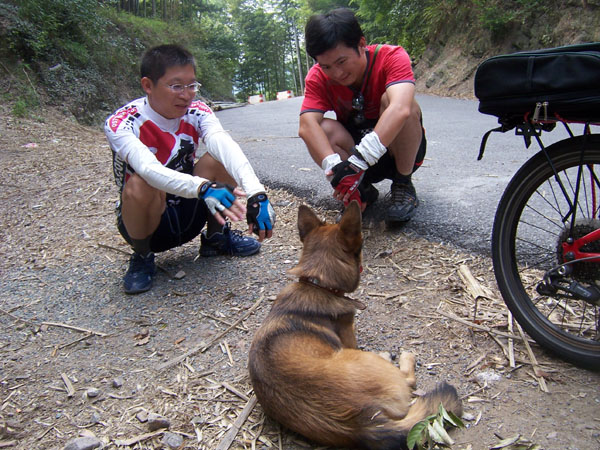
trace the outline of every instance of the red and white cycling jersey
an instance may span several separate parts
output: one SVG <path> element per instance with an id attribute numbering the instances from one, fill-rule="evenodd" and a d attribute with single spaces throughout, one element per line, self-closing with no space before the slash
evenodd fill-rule
<path id="1" fill-rule="evenodd" d="M 151 108 L 146 97 L 131 101 L 106 119 L 104 130 L 113 153 L 113 169 L 115 180 L 121 191 L 129 175 L 135 172 L 152 186 L 173 195 L 188 198 L 198 197 L 198 187 L 207 180 L 192 175 L 195 158 L 199 158 L 208 151 L 216 160 L 222 163 L 227 171 L 249 196 L 265 190 L 255 174 L 247 158 L 239 146 L 223 128 L 218 119 L 207 105 L 200 101 L 193 102 L 184 116 L 174 119 L 166 119 Z"/>
<path id="2" fill-rule="evenodd" d="M 379 117 L 381 97 L 389 86 L 399 83 L 414 83 L 415 79 L 411 66 L 410 57 L 402 47 L 389 45 L 381 45 L 373 64 L 373 58 L 377 45 L 368 45 L 367 50 L 367 73 L 370 73 L 369 79 L 362 91 L 364 98 L 364 114 L 366 118 L 375 120 Z M 352 102 L 355 92 L 350 87 L 342 86 L 328 77 L 317 63 L 310 68 L 305 80 L 305 96 L 301 108 L 300 114 L 307 112 L 314 112 L 325 113 L 329 111 L 335 111 L 337 120 L 343 123 L 347 123 L 353 111 Z"/>

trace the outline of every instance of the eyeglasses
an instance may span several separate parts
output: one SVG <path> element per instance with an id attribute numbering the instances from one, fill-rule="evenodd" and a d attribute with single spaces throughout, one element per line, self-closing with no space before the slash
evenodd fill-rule
<path id="1" fill-rule="evenodd" d="M 364 97 L 361 91 L 355 94 L 352 100 L 352 107 L 355 112 L 353 119 L 356 125 L 360 125 L 365 121 L 364 110 Z"/>
<path id="2" fill-rule="evenodd" d="M 197 82 L 194 82 L 187 85 L 179 84 L 173 84 L 167 85 L 172 91 L 178 94 L 182 93 L 187 90 L 197 93 L 198 92 L 200 87 L 201 87 L 201 83 Z"/>

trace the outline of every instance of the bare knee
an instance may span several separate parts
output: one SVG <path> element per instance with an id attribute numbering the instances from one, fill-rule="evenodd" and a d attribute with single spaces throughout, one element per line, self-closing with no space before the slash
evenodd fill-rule
<path id="1" fill-rule="evenodd" d="M 349 155 L 349 152 L 354 145 L 354 141 L 351 135 L 339 121 L 331 119 L 323 119 L 321 126 L 327 137 L 333 150 L 341 155 L 342 159 L 346 159 Z"/>
<path id="2" fill-rule="evenodd" d="M 166 194 L 151 186 L 142 178 L 138 175 L 134 174 L 126 182 L 121 195 L 121 199 L 124 209 L 130 209 L 134 207 L 136 209 L 143 209 L 147 211 L 156 210 L 158 214 L 161 214 L 166 203 Z"/>
<path id="3" fill-rule="evenodd" d="M 235 186 L 236 182 L 233 178 L 227 171 L 223 165 L 208 153 L 205 153 L 196 163 L 193 174 L 200 177 L 213 181 L 229 184 Z"/>

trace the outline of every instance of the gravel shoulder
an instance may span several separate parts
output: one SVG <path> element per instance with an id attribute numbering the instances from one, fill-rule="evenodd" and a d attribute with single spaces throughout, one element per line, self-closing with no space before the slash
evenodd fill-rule
<path id="1" fill-rule="evenodd" d="M 60 450 L 76 436 L 95 436 L 106 449 L 216 449 L 234 435 L 230 448 L 318 448 L 281 428 L 254 405 L 246 366 L 249 343 L 277 294 L 292 278 L 285 272 L 296 263 L 301 247 L 296 230 L 297 208 L 304 200 L 282 190 L 269 191 L 278 215 L 275 238 L 265 243 L 259 255 L 248 258 L 197 258 L 199 240 L 156 257 L 160 269 L 152 291 L 133 297 L 123 294 L 120 282 L 127 265 L 129 250 L 116 231 L 114 209 L 118 193 L 111 176 L 111 156 L 101 130 L 80 126 L 51 110 L 43 119 L 16 119 L 0 109 L 0 159 L 3 208 L 0 213 L 0 399 L 0 448 Z M 364 270 L 360 288 L 352 295 L 369 306 L 357 316 L 358 345 L 365 350 L 390 352 L 394 356 L 407 349 L 417 355 L 417 385 L 424 391 L 443 379 L 455 385 L 464 400 L 467 428 L 453 432 L 454 449 L 487 449 L 503 439 L 519 434 L 546 449 L 600 449 L 600 374 L 582 370 L 554 358 L 531 342 L 531 349 L 539 367 L 534 371 L 531 357 L 516 330 L 511 342 L 501 333 L 510 333 L 507 312 L 497 291 L 489 258 L 421 238 L 407 231 L 386 229 L 378 220 L 365 223 Z M 464 274 L 470 274 L 487 295 L 475 301 Z M 152 430 L 151 412 L 169 421 L 169 430 Z M 337 212 L 318 208 L 318 215 L 333 221 Z M 513 344 L 516 366 L 511 368 L 506 353 Z M 249 414 L 241 424 L 235 423 L 245 407 Z M 484 327 L 487 331 L 463 324 L 457 318 Z M 542 379 L 549 392 L 542 392 Z"/>

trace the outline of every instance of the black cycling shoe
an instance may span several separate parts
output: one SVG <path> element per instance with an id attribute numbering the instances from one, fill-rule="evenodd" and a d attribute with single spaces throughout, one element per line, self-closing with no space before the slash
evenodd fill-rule
<path id="1" fill-rule="evenodd" d="M 389 224 L 408 222 L 414 215 L 419 204 L 415 189 L 412 182 L 406 183 L 401 183 L 393 182 L 391 186 L 390 192 L 386 197 L 390 203 L 386 212 L 386 222 Z"/>
<path id="2" fill-rule="evenodd" d="M 249 256 L 255 254 L 260 250 L 261 244 L 259 241 L 251 237 L 245 236 L 238 230 L 231 230 L 229 224 L 225 224 L 221 233 L 214 233 L 209 239 L 206 235 L 206 231 L 201 234 L 201 244 L 199 252 L 201 257 L 206 257 L 222 255 L 237 256 Z"/>
<path id="3" fill-rule="evenodd" d="M 128 270 L 125 275 L 123 280 L 125 293 L 130 294 L 135 294 L 148 291 L 152 286 L 153 277 L 156 272 L 156 268 L 154 260 L 154 254 L 150 253 L 145 256 L 135 253 L 131 256 Z"/>

